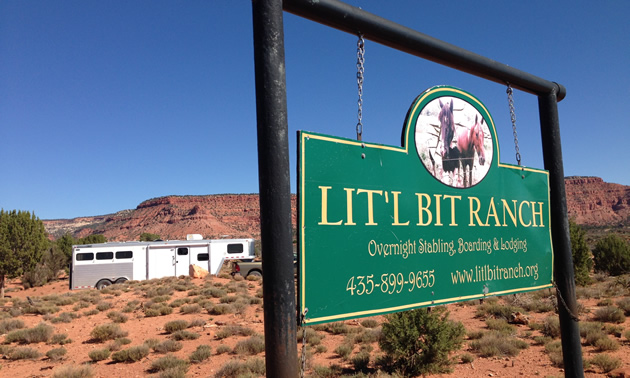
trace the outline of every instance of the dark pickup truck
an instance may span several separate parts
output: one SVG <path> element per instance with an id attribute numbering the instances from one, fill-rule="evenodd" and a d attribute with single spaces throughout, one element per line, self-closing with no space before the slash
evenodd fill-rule
<path id="1" fill-rule="evenodd" d="M 262 261 L 242 262 L 236 262 L 236 261 L 232 263 L 232 270 L 231 275 L 240 274 L 244 277 L 246 277 L 250 275 L 258 277 L 262 277 Z"/>
<path id="2" fill-rule="evenodd" d="M 232 263 L 232 275 L 239 274 L 243 276 L 243 277 L 252 276 L 262 277 L 262 261 L 242 262 L 238 262 L 236 261 Z M 294 274 L 297 275 L 297 257 L 298 256 L 294 255 Z"/>

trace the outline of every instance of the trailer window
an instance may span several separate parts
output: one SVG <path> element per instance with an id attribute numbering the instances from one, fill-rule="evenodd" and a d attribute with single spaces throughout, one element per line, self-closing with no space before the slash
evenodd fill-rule
<path id="1" fill-rule="evenodd" d="M 177 255 L 188 255 L 188 248 L 184 247 L 181 247 L 177 249 Z"/>
<path id="2" fill-rule="evenodd" d="M 227 248 L 227 252 L 230 253 L 242 253 L 243 251 L 243 244 L 228 244 Z"/>
<path id="3" fill-rule="evenodd" d="M 76 260 L 79 261 L 86 261 L 93 260 L 94 258 L 94 254 L 92 253 L 79 253 L 77 254 L 76 255 Z"/>
<path id="4" fill-rule="evenodd" d="M 131 251 L 117 251 L 115 257 L 116 255 L 116 259 L 129 259 L 133 257 L 133 252 Z"/>
<path id="5" fill-rule="evenodd" d="M 197 260 L 200 261 L 209 261 L 209 254 L 207 253 L 201 253 L 197 255 Z"/>
<path id="6" fill-rule="evenodd" d="M 114 256 L 113 252 L 97 252 L 96 255 L 96 260 L 112 260 Z"/>

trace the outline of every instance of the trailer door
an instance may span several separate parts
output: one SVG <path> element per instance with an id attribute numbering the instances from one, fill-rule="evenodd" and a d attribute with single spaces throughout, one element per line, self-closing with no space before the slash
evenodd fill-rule
<path id="1" fill-rule="evenodd" d="M 161 248 L 149 247 L 148 254 L 148 275 L 147 279 L 161 278 L 175 275 L 175 266 L 176 262 L 175 255 L 175 248 Z"/>
<path id="2" fill-rule="evenodd" d="M 176 259 L 175 275 L 179 277 L 181 275 L 189 275 L 190 255 L 190 247 L 176 247 L 175 261 Z"/>

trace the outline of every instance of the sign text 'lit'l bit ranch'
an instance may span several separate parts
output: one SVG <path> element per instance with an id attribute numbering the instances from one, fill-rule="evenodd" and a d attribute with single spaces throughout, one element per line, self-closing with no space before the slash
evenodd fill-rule
<path id="1" fill-rule="evenodd" d="M 504 294 L 536 290 L 552 286 L 553 254 L 551 243 L 548 172 L 541 170 L 501 163 L 495 125 L 486 107 L 471 94 L 453 87 L 439 86 L 422 93 L 413 103 L 404 122 L 401 147 L 362 142 L 303 131 L 299 132 L 298 218 L 299 228 L 299 311 L 304 314 L 303 324 L 316 324 Z"/>

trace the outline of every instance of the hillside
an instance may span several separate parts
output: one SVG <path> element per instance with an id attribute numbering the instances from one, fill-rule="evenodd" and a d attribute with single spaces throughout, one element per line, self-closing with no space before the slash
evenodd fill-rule
<path id="1" fill-rule="evenodd" d="M 147 200 L 138 205 L 136 209 L 119 211 L 115 214 L 56 220 L 43 220 L 47 230 L 55 239 L 68 231 L 76 237 L 83 237 L 93 234 L 102 234 L 110 241 L 136 240 L 144 232 L 158 234 L 164 239 L 185 239 L 187 234 L 196 233 L 208 238 L 220 238 L 226 236 L 232 238 L 247 237 L 260 238 L 260 212 L 258 194 L 225 194 L 223 195 L 189 196 L 168 196 Z M 568 213 L 577 223 L 593 229 L 599 229 L 611 227 L 625 228 L 629 227 L 630 211 L 630 186 L 604 182 L 601 178 L 572 176 L 565 179 Z M 292 199 L 293 221 L 294 228 L 296 223 L 296 199 L 294 195 Z"/>

